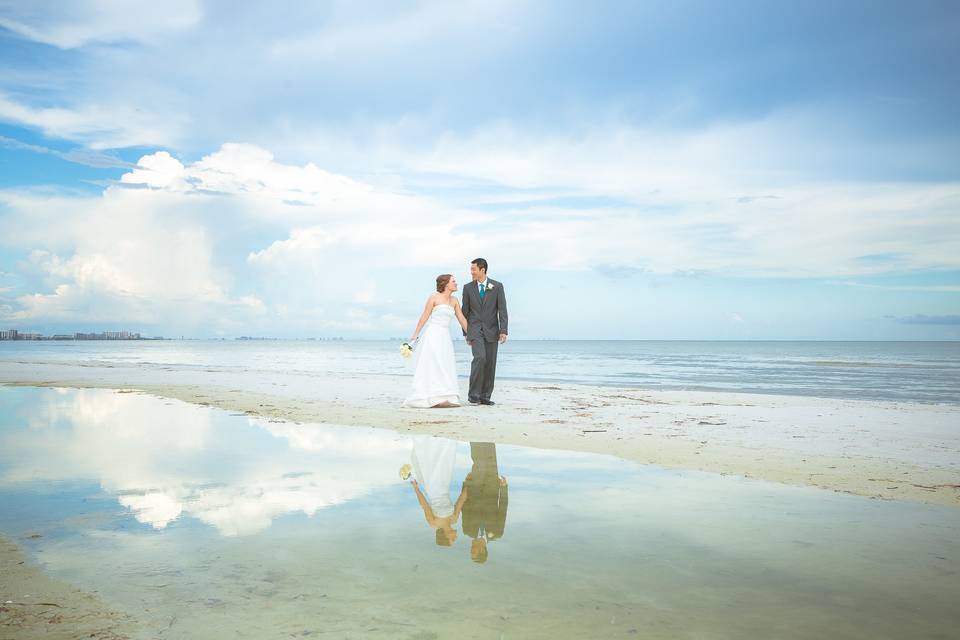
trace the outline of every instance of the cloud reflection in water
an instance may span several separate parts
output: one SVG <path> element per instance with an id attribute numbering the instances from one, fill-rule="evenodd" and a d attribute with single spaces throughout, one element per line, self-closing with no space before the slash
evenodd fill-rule
<path id="1" fill-rule="evenodd" d="M 320 510 L 365 495 L 379 487 L 397 483 L 396 466 L 409 456 L 409 440 L 387 431 L 280 422 L 233 416 L 176 401 L 163 401 L 139 394 L 86 389 L 43 395 L 43 411 L 32 411 L 23 428 L 3 431 L 2 449 L 16 454 L 5 463 L 0 485 L 39 481 L 94 480 L 143 523 L 162 530 L 183 514 L 210 525 L 226 536 L 249 535 L 266 529 L 279 516 L 300 512 L 311 517 Z"/>

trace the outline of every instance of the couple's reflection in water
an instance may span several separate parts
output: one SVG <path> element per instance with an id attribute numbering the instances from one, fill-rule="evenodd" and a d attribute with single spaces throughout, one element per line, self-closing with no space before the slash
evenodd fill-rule
<path id="1" fill-rule="evenodd" d="M 501 538 L 504 533 L 508 499 L 508 486 L 506 478 L 499 473 L 495 443 L 470 442 L 472 465 L 462 483 L 459 495 L 454 502 L 450 492 L 456 456 L 457 443 L 451 440 L 426 436 L 415 436 L 411 459 L 414 476 L 410 481 L 428 525 L 435 530 L 436 543 L 441 546 L 452 546 L 458 536 L 455 526 L 462 517 L 462 531 L 471 538 L 470 557 L 475 562 L 484 563 L 488 556 L 488 543 Z"/>

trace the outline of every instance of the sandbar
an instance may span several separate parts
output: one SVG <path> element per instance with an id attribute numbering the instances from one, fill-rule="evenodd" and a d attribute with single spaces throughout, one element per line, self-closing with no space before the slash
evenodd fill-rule
<path id="1" fill-rule="evenodd" d="M 497 382 L 493 406 L 470 405 L 445 409 L 403 409 L 399 408 L 410 382 L 408 377 L 381 375 L 324 375 L 300 372 L 262 374 L 222 368 L 155 367 L 1 361 L 0 384 L 55 387 L 127 389 L 277 420 L 386 428 L 404 433 L 441 435 L 463 441 L 479 441 L 606 454 L 646 464 L 735 475 L 878 498 L 904 500 L 960 507 L 960 405 L 703 391 L 672 391 L 505 380 Z"/>

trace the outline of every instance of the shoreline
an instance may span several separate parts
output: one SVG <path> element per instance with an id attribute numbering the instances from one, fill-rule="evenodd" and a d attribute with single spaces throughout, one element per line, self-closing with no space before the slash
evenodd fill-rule
<path id="1" fill-rule="evenodd" d="M 908 500 L 960 508 L 960 406 L 892 401 L 841 400 L 821 397 L 698 391 L 667 391 L 620 387 L 502 381 L 494 393 L 495 406 L 466 406 L 449 409 L 399 409 L 408 380 L 398 376 L 343 376 L 311 377 L 277 374 L 265 380 L 235 372 L 68 365 L 17 365 L 0 362 L 0 385 L 124 389 L 272 419 L 385 428 L 402 433 L 443 436 L 463 441 L 480 441 L 611 455 L 638 463 L 740 476 L 883 499 Z"/>
<path id="2" fill-rule="evenodd" d="M 130 637 L 136 623 L 131 617 L 111 609 L 94 593 L 83 590 L 67 582 L 47 575 L 41 567 L 31 562 L 21 548 L 10 538 L 0 535 L 0 574 L 3 578 L 0 588 L 0 632 L 9 631 L 16 637 L 39 637 L 52 639 L 97 638 L 108 640 L 122 640 Z"/>

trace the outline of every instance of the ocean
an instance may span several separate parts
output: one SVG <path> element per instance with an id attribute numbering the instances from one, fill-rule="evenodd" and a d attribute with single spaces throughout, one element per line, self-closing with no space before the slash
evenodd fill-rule
<path id="1" fill-rule="evenodd" d="M 514 341 L 500 347 L 497 379 L 624 386 L 668 390 L 704 390 L 953 404 L 960 404 L 960 342 L 713 341 Z M 29 365 L 33 363 L 67 363 L 87 366 L 214 370 L 268 374 L 280 371 L 302 375 L 357 374 L 410 375 L 408 362 L 400 357 L 398 341 L 232 340 L 171 340 L 163 341 L 80 341 L 0 342 L 0 359 Z M 468 376 L 470 354 L 461 340 L 455 342 L 459 375 Z"/>

